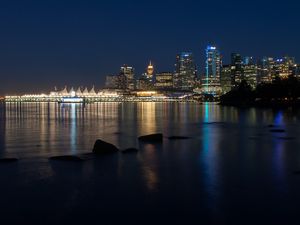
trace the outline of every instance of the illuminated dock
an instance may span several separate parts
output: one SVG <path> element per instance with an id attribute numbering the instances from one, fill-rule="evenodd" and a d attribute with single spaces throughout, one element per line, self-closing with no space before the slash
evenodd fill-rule
<path id="1" fill-rule="evenodd" d="M 50 92 L 50 94 L 29 94 L 25 95 L 5 96 L 4 99 L 5 102 L 47 102 L 70 103 L 83 103 L 106 102 L 154 102 L 187 101 L 194 101 L 191 94 L 185 94 L 174 96 L 168 96 L 164 94 L 160 93 L 156 91 L 139 91 L 125 92 L 121 90 L 101 90 L 97 93 L 93 87 L 89 92 L 86 87 L 83 92 L 79 87 L 76 92 L 72 87 L 68 92 L 67 88 L 66 88 L 62 90 Z"/>

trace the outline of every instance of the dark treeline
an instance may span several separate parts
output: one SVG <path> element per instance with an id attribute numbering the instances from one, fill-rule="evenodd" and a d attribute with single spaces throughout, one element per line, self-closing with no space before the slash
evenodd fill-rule
<path id="1" fill-rule="evenodd" d="M 224 95 L 220 96 L 220 102 L 222 105 L 243 106 L 251 106 L 274 107 L 281 107 L 300 106 L 300 102 L 298 98 L 300 98 L 300 82 L 295 76 L 290 76 L 289 78 L 285 79 L 276 78 L 272 83 L 264 83 L 257 86 L 256 90 L 252 90 L 250 86 L 246 81 L 242 81 L 240 85 L 236 88 Z"/>

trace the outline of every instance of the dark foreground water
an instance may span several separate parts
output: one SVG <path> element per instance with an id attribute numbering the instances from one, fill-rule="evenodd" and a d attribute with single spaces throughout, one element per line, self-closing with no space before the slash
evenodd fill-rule
<path id="1" fill-rule="evenodd" d="M 238 224 L 276 224 L 281 225 L 300 224 L 300 112 L 288 110 L 282 111 L 255 109 L 242 110 L 210 104 L 176 103 L 103 103 L 84 106 L 78 105 L 69 105 L 24 103 L 0 105 L 0 158 L 17 157 L 20 161 L 10 164 L 0 164 L 0 224 L 139 224 Z M 98 137 L 116 145 L 122 149 L 129 147 L 139 147 L 139 154 L 125 154 L 119 153 L 82 162 L 51 162 L 47 159 L 51 156 L 86 153 L 91 152 L 94 142 Z M 192 137 L 188 140 L 164 140 L 163 144 L 142 144 L 137 141 L 138 136 L 162 131 L 165 136 L 180 135 Z M 271 133 L 268 124 L 274 124 L 277 128 L 286 129 L 284 133 Z"/>

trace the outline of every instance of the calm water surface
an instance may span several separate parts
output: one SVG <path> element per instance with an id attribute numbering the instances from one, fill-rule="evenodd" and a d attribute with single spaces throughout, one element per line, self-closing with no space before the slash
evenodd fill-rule
<path id="1" fill-rule="evenodd" d="M 62 105 L 51 103 L 8 103 L 0 105 L 0 157 L 19 157 L 19 162 L 12 164 L 0 164 L 0 216 L 8 224 L 87 224 L 97 222 L 97 224 L 299 224 L 300 196 L 300 112 L 289 110 L 239 109 L 212 104 L 180 103 L 103 103 L 87 105 Z M 49 162 L 49 156 L 90 153 L 94 143 L 98 138 L 111 142 L 120 148 L 135 147 L 140 149 L 140 153 L 125 155 L 121 153 L 91 160 L 81 163 L 59 162 Z M 162 131 L 165 136 L 184 135 L 192 139 L 171 141 L 165 138 L 163 144 L 142 144 L 137 141 L 138 136 Z M 283 133 L 270 133 L 269 124 L 273 124 L 278 128 L 287 130 Z"/>

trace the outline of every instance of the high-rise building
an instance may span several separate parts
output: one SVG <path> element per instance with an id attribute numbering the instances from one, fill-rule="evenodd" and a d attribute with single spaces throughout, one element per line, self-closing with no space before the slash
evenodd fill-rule
<path id="1" fill-rule="evenodd" d="M 134 70 L 134 68 L 126 65 L 123 65 L 120 70 L 120 74 L 121 80 L 124 80 L 124 84 L 122 89 L 126 89 L 133 90 L 135 89 Z"/>
<path id="2" fill-rule="evenodd" d="M 230 91 L 231 91 L 232 87 L 231 70 L 231 65 L 224 65 L 223 67 L 222 65 L 221 74 L 220 81 L 222 90 L 222 94 L 224 94 Z"/>
<path id="3" fill-rule="evenodd" d="M 108 75 L 107 77 L 106 75 L 106 80 L 105 87 L 111 89 L 118 89 L 119 87 L 119 76 L 113 75 Z"/>
<path id="4" fill-rule="evenodd" d="M 258 84 L 263 83 L 271 83 L 272 81 L 272 77 L 274 65 L 275 63 L 273 58 L 269 57 L 264 57 L 260 60 L 258 60 L 258 80 Z"/>
<path id="5" fill-rule="evenodd" d="M 287 57 L 280 58 L 276 60 L 275 61 L 273 73 L 273 77 L 272 75 L 273 80 L 277 77 L 284 79 L 288 78 L 289 76 L 293 74 L 292 68 L 295 64 L 295 59 L 292 57 L 291 57 L 285 56 Z"/>
<path id="6" fill-rule="evenodd" d="M 231 62 L 232 70 L 231 68 L 232 76 L 231 74 L 232 79 L 232 83 L 234 86 L 238 86 L 241 82 L 243 79 L 243 63 L 242 56 L 238 53 L 232 53 L 231 56 Z"/>
<path id="7" fill-rule="evenodd" d="M 208 46 L 206 49 L 206 71 L 205 75 L 202 79 L 202 88 L 204 93 L 209 94 L 217 95 L 221 93 L 221 89 L 220 78 L 221 73 L 222 61 L 220 53 L 216 46 Z"/>
<path id="8" fill-rule="evenodd" d="M 243 72 L 242 79 L 246 81 L 251 87 L 253 89 L 255 89 L 257 85 L 258 69 L 257 64 L 254 62 L 253 57 L 245 57 L 243 61 Z"/>
<path id="9" fill-rule="evenodd" d="M 151 60 L 147 68 L 147 79 L 152 82 L 153 82 L 154 69 L 154 65 L 153 67 Z"/>
<path id="10" fill-rule="evenodd" d="M 154 67 L 151 61 L 150 62 L 146 69 L 146 72 L 142 74 L 142 75 L 137 81 L 137 89 L 142 90 L 152 90 L 154 87 Z"/>
<path id="11" fill-rule="evenodd" d="M 174 88 L 184 91 L 189 91 L 193 90 L 196 77 L 196 67 L 193 54 L 189 52 L 184 52 L 178 55 L 177 54 L 176 60 L 174 78 Z"/>
<path id="12" fill-rule="evenodd" d="M 156 78 L 155 85 L 156 89 L 163 90 L 172 89 L 173 87 L 173 74 L 170 72 L 161 72 L 156 74 Z"/>
<path id="13" fill-rule="evenodd" d="M 292 75 L 298 78 L 299 80 L 300 76 L 300 65 L 298 64 L 294 64 L 294 66 L 292 66 Z"/>

